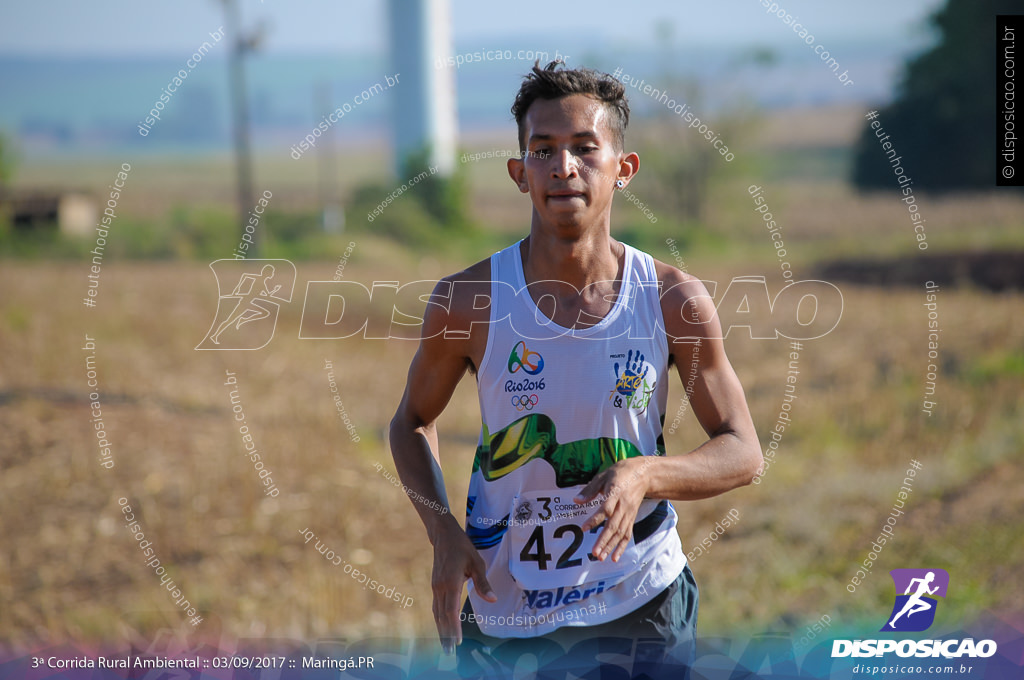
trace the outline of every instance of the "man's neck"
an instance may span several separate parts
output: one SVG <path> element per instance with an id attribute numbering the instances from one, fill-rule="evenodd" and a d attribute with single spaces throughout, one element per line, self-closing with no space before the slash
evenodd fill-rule
<path id="1" fill-rule="evenodd" d="M 592 230 L 578 238 L 565 238 L 554 235 L 549 231 L 533 228 L 521 248 L 524 274 L 527 284 L 542 281 L 559 281 L 568 283 L 580 291 L 597 281 L 617 281 L 621 274 L 621 257 L 624 251 L 624 246 L 611 238 L 607 230 Z"/>

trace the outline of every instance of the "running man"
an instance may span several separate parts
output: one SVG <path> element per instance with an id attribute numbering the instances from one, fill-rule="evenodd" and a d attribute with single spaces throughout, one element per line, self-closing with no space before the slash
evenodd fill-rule
<path id="1" fill-rule="evenodd" d="M 906 612 L 907 618 L 914 614 L 922 611 L 926 611 L 932 608 L 932 604 L 922 599 L 923 595 L 933 595 L 939 588 L 938 584 L 933 588 L 929 588 L 929 584 L 933 582 L 935 578 L 934 572 L 929 571 L 924 578 L 918 578 L 912 579 L 905 590 L 904 595 L 908 595 L 914 587 L 915 583 L 918 584 L 917 589 L 908 599 L 905 603 L 903 608 L 893 618 L 888 624 L 889 628 L 893 628 L 896 621 Z"/>
<path id="2" fill-rule="evenodd" d="M 274 276 L 275 270 L 274 265 L 266 264 L 259 275 L 248 273 L 242 275 L 231 295 L 224 297 L 239 297 L 232 311 L 209 339 L 215 344 L 219 344 L 219 336 L 228 328 L 233 325 L 237 331 L 243 324 L 269 317 L 272 312 L 263 305 L 267 303 L 263 298 L 273 297 L 283 286 L 277 285 L 271 290 L 268 282 Z M 243 293 L 242 290 L 247 283 L 249 285 Z"/>
<path id="3" fill-rule="evenodd" d="M 762 468 L 761 450 L 741 386 L 727 358 L 713 302 L 699 280 L 610 237 L 612 195 L 631 181 L 641 165 L 638 155 L 623 150 L 629 111 L 622 84 L 607 75 L 554 62 L 525 76 L 511 111 L 517 120 L 520 156 L 507 161 L 510 178 L 532 203 L 531 231 L 525 239 L 439 282 L 426 309 L 420 345 L 412 361 L 405 391 L 389 431 L 393 456 L 403 483 L 428 500 L 415 504 L 433 547 L 433 612 L 442 647 L 449 653 L 465 639 L 474 643 L 460 649 L 460 671 L 472 651 L 487 651 L 509 638 L 546 638 L 593 661 L 596 648 L 583 649 L 594 637 L 646 638 L 644 644 L 615 652 L 635 656 L 634 674 L 645 657 L 649 669 L 688 668 L 693 662 L 698 591 L 682 551 L 672 501 L 705 499 L 750 483 Z M 448 513 L 430 510 L 429 500 L 448 508 L 435 423 L 467 370 L 476 376 L 482 423 L 468 494 L 465 528 Z M 694 413 L 710 439 L 687 455 L 666 455 L 663 433 L 670 365 L 681 374 L 694 360 L 700 365 L 690 396 Z M 463 609 L 461 599 L 467 580 L 473 582 Z"/>

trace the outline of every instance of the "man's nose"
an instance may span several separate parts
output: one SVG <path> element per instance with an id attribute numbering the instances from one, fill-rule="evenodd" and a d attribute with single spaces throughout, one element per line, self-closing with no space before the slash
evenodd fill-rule
<path id="1" fill-rule="evenodd" d="M 561 179 L 571 177 L 577 173 L 577 158 L 570 150 L 565 149 L 557 153 L 556 159 L 552 171 L 555 177 Z"/>

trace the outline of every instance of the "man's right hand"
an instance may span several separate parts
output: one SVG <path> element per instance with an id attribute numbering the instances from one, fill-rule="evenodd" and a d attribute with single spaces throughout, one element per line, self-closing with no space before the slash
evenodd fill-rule
<path id="1" fill-rule="evenodd" d="M 463 587 L 470 577 L 477 593 L 487 601 L 497 602 L 486 577 L 486 565 L 462 527 L 451 515 L 441 470 L 436 422 L 466 371 L 479 366 L 486 348 L 489 307 L 476 305 L 474 301 L 490 292 L 490 262 L 487 258 L 463 272 L 439 281 L 425 310 L 420 345 L 410 367 L 404 396 L 391 423 L 389 439 L 397 471 L 403 483 L 427 502 L 412 502 L 424 524 L 434 551 L 432 578 L 433 612 L 442 647 L 450 655 L 461 641 L 461 624 L 459 616 Z M 426 503 L 436 503 L 450 511 L 440 514 Z"/>
<path id="2" fill-rule="evenodd" d="M 432 575 L 433 613 L 442 647 L 447 654 L 453 654 L 455 646 L 462 643 L 462 631 L 460 617 L 462 591 L 467 579 L 472 579 L 474 589 L 478 595 L 489 602 L 498 601 L 486 578 L 486 565 L 469 538 L 458 524 L 452 520 L 434 542 L 434 555 Z"/>

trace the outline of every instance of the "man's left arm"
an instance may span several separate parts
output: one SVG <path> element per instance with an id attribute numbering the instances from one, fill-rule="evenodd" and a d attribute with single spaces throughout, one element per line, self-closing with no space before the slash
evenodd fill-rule
<path id="1" fill-rule="evenodd" d="M 711 497 L 750 483 L 762 470 L 763 456 L 741 385 L 726 356 L 720 323 L 712 300 L 699 280 L 666 266 L 663 277 L 665 291 L 662 301 L 670 354 L 685 385 L 693 363 L 698 364 L 689 398 L 695 416 L 710 439 L 686 455 L 653 456 L 649 455 L 621 461 L 594 477 L 576 499 L 584 503 L 602 492 L 605 496 L 604 504 L 581 528 L 585 531 L 606 522 L 592 553 L 601 560 L 611 555 L 616 562 L 626 550 L 640 504 L 644 499 L 695 500 Z"/>

